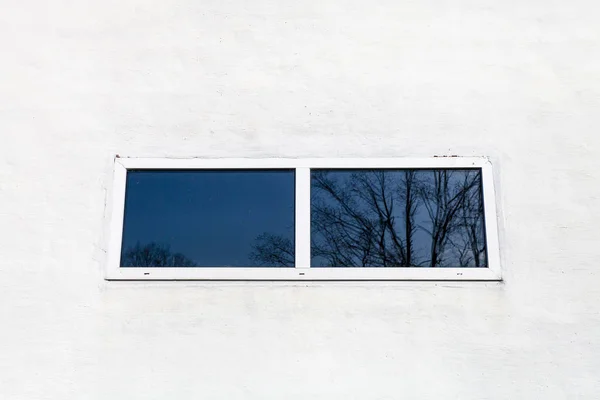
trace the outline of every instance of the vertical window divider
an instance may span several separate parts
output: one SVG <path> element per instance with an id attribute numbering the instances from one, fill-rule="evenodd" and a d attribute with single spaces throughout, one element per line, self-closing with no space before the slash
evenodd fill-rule
<path id="1" fill-rule="evenodd" d="M 304 167 L 299 167 L 295 169 L 295 267 L 299 269 L 305 269 L 310 268 L 310 206 L 310 179 L 311 177 L 310 168 Z"/>

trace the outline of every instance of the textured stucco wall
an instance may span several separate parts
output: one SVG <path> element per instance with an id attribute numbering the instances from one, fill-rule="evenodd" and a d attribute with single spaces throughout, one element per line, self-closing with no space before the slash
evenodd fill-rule
<path id="1" fill-rule="evenodd" d="M 0 399 L 42 399 L 597 399 L 600 392 L 600 267 L 599 263 L 600 129 L 600 2 L 588 0 L 341 1 L 194 1 L 186 0 L 30 1 L 3 1 L 0 17 L 0 363 Z M 110 193 L 112 158 L 116 153 L 130 156 L 213 157 L 380 157 L 450 155 L 487 155 L 496 165 L 504 274 L 504 283 L 108 283 L 101 278 L 106 246 L 106 196 Z"/>

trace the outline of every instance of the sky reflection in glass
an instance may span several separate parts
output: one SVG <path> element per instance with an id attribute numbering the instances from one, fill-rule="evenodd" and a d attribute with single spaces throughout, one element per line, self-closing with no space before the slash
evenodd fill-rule
<path id="1" fill-rule="evenodd" d="M 315 267 L 487 267 L 487 255 L 485 233 L 481 169 L 347 170 L 323 170 L 311 171 L 311 265 Z"/>
<path id="2" fill-rule="evenodd" d="M 121 260 L 122 267 L 294 267 L 294 222 L 295 182 L 293 170 L 129 170 L 127 177 L 125 212 Z M 278 246 L 281 257 L 264 257 L 274 245 Z"/>

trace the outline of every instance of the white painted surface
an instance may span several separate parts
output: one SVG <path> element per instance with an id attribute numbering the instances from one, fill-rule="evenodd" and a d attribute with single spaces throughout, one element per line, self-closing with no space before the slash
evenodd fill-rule
<path id="1" fill-rule="evenodd" d="M 554 1 L 302 1 L 159 1 L 50 2 L 6 1 L 0 14 L 0 135 L 0 399 L 33 399 L 597 399 L 600 392 L 600 275 L 598 263 L 600 176 L 599 140 L 600 124 L 600 3 L 590 0 Z M 427 157 L 434 155 L 490 156 L 498 172 L 504 283 L 275 284 L 271 283 L 115 283 L 102 280 L 106 241 L 105 201 L 110 198 L 112 157 L 115 153 L 143 157 Z"/>

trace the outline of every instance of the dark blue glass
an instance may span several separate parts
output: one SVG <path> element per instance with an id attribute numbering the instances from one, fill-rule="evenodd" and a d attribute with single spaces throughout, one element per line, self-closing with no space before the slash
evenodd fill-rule
<path id="1" fill-rule="evenodd" d="M 311 171 L 311 266 L 319 267 L 487 267 L 487 259 L 481 169 L 412 169 L 346 170 L 324 169 Z"/>
<path id="2" fill-rule="evenodd" d="M 121 267 L 294 267 L 295 174 L 293 170 L 129 170 L 127 176 L 124 224 L 121 260 Z"/>

